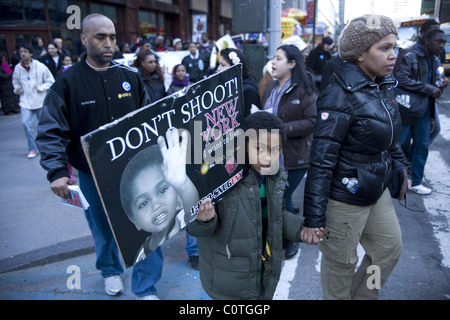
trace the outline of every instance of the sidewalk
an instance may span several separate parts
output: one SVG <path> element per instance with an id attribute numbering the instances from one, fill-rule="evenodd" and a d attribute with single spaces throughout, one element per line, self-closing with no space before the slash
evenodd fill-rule
<path id="1" fill-rule="evenodd" d="M 82 210 L 62 205 L 50 189 L 45 172 L 39 164 L 39 156 L 34 159 L 27 159 L 27 143 L 19 115 L 0 116 L 0 282 L 0 299 L 88 299 L 92 300 L 103 299 L 134 299 L 131 289 L 131 267 L 123 275 L 125 293 L 117 297 L 109 297 L 104 292 L 103 281 L 99 271 L 95 269 L 95 257 L 93 240 Z M 164 263 L 163 277 L 156 285 L 160 299 L 210 299 L 201 287 L 198 272 L 190 268 L 184 246 L 186 241 L 184 230 L 163 245 Z M 72 273 L 68 267 L 73 265 L 78 266 L 81 273 L 81 289 L 69 289 L 66 282 Z"/>

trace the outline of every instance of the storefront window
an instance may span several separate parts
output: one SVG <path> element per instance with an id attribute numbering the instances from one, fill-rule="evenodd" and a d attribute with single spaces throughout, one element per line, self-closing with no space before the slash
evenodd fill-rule
<path id="1" fill-rule="evenodd" d="M 165 22 L 164 15 L 163 13 L 159 13 L 158 16 L 158 21 L 159 31 L 164 33 L 165 31 Z"/>
<path id="2" fill-rule="evenodd" d="M 91 13 L 99 13 L 104 15 L 111 19 L 112 21 L 116 23 L 117 21 L 117 17 L 116 8 L 113 6 L 104 5 L 98 4 L 92 4 L 90 5 L 91 11 Z"/>
<path id="3" fill-rule="evenodd" d="M 48 5 L 48 9 L 50 21 L 50 26 L 53 27 L 65 27 L 66 25 L 67 16 L 66 12 L 68 5 L 68 1 L 53 0 L 49 0 L 47 1 Z"/>
<path id="4" fill-rule="evenodd" d="M 71 5 L 76 5 L 80 10 L 81 19 L 86 16 L 86 3 L 83 1 L 74 1 L 48 0 L 48 8 L 51 32 L 51 39 L 60 38 L 63 40 L 63 47 L 69 51 L 73 58 L 80 56 L 84 52 L 84 48 L 82 46 L 80 37 L 81 33 L 80 29 L 69 30 L 67 27 L 67 20 L 69 15 L 67 12 L 67 7 Z"/>
<path id="5" fill-rule="evenodd" d="M 52 31 L 52 39 L 59 38 L 63 39 L 63 47 L 69 51 L 73 59 L 81 56 L 82 54 L 85 50 L 83 46 L 82 45 L 80 36 L 81 34 L 81 30 L 56 30 Z"/>
<path id="6" fill-rule="evenodd" d="M 47 26 L 46 21 L 45 10 L 43 5 L 41 1 L 21 0 L 2 0 L 0 4 L 0 27 L 35 27 L 44 28 Z"/>

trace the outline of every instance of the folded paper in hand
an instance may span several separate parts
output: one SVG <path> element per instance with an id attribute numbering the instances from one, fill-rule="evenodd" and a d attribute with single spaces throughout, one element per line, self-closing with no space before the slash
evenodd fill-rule
<path id="1" fill-rule="evenodd" d="M 66 205 L 81 208 L 85 211 L 89 206 L 89 204 L 85 198 L 79 186 L 75 185 L 70 185 L 69 188 L 71 195 L 71 199 L 69 200 L 62 197 L 59 197 L 62 203 Z"/>

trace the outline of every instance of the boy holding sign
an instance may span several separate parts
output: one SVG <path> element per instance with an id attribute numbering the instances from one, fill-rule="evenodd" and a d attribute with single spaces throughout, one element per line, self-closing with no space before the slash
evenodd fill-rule
<path id="1" fill-rule="evenodd" d="M 302 228 L 302 218 L 289 213 L 284 209 L 283 196 L 288 173 L 278 164 L 285 136 L 282 121 L 274 115 L 266 112 L 256 112 L 245 119 L 247 141 L 246 146 L 247 158 L 251 168 L 248 174 L 240 184 L 220 202 L 214 207 L 210 199 L 204 199 L 197 213 L 197 219 L 187 226 L 188 233 L 197 237 L 200 261 L 200 279 L 205 290 L 213 299 L 272 299 L 281 273 L 282 257 L 282 240 L 283 236 L 293 241 L 299 241 Z M 314 243 L 320 243 L 323 230 L 316 229 Z"/>

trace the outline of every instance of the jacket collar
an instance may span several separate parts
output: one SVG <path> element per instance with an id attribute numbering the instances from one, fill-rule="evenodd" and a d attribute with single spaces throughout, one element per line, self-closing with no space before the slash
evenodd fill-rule
<path id="1" fill-rule="evenodd" d="M 284 93 L 285 94 L 289 94 L 292 90 L 298 86 L 298 84 L 296 83 L 292 83 L 291 81 L 291 83 Z"/>
<path id="2" fill-rule="evenodd" d="M 425 49 L 422 44 L 417 43 L 413 46 L 412 51 L 413 51 L 420 57 L 425 57 L 427 54 Z"/>
<path id="3" fill-rule="evenodd" d="M 336 69 L 336 82 L 342 86 L 346 90 L 351 92 L 355 92 L 366 86 L 376 88 L 379 90 L 387 86 L 388 88 L 397 86 L 397 82 L 394 76 L 391 74 L 383 78 L 377 78 L 375 83 L 367 74 L 366 75 L 359 66 L 354 63 L 350 62 L 341 62 Z"/>
<path id="4" fill-rule="evenodd" d="M 253 169 L 249 168 L 247 175 L 247 176 L 249 179 L 250 180 L 244 179 L 245 182 L 247 180 L 246 184 L 249 184 L 249 186 L 252 182 L 257 181 L 259 176 L 257 174 Z M 284 175 L 285 170 L 280 165 L 280 167 L 276 174 L 272 175 L 267 175 L 266 177 L 273 181 L 276 181 L 279 177 Z"/>
<path id="5" fill-rule="evenodd" d="M 269 84 L 266 90 L 267 92 L 271 92 L 279 83 L 279 81 L 277 80 L 272 80 Z M 286 90 L 285 90 L 284 94 L 288 94 L 289 93 L 295 88 L 300 85 L 297 83 L 292 83 L 292 81 Z"/>
<path id="6" fill-rule="evenodd" d="M 80 64 L 81 67 L 92 76 L 101 77 L 105 75 L 108 75 L 114 72 L 117 68 L 113 67 L 118 65 L 119 64 L 112 60 L 111 59 L 110 65 L 108 68 L 100 72 L 93 69 L 88 65 L 85 59 L 82 59 L 79 64 Z"/>

